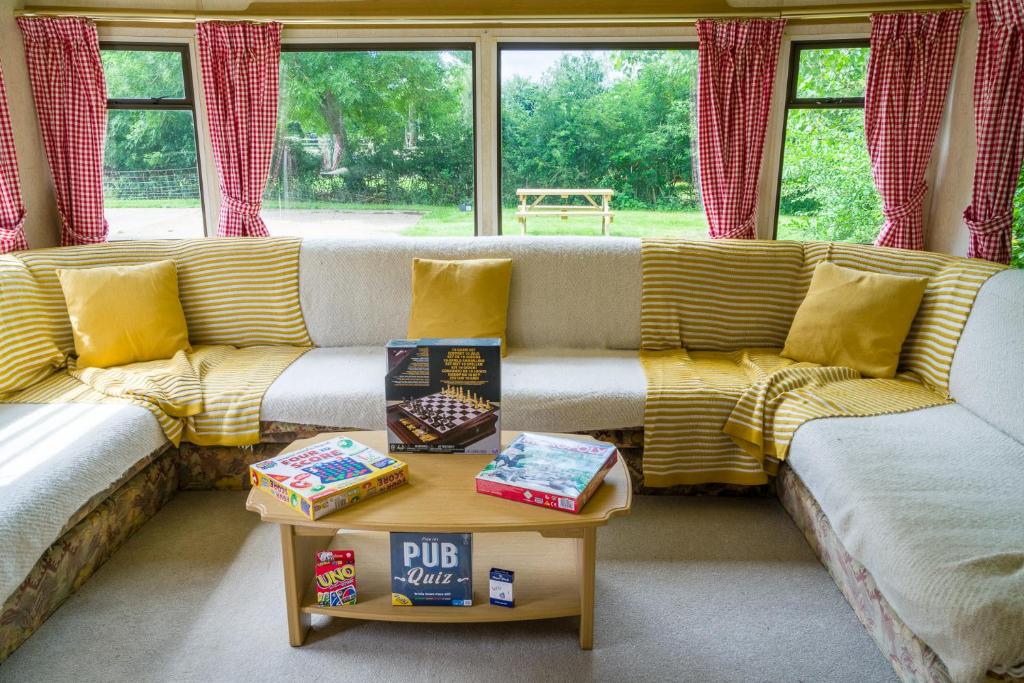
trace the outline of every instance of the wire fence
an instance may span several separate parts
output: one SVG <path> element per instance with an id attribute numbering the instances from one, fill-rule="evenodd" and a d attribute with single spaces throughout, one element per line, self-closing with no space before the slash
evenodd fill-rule
<path id="1" fill-rule="evenodd" d="M 107 198 L 129 200 L 197 199 L 201 196 L 198 173 L 196 167 L 188 168 L 133 170 L 104 169 L 104 193 Z"/>

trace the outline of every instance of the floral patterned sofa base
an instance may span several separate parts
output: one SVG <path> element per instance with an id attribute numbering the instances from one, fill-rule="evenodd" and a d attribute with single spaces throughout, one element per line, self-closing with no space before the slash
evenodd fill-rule
<path id="1" fill-rule="evenodd" d="M 272 422 L 263 422 L 261 443 L 250 447 L 204 447 L 184 442 L 179 449 L 167 449 L 145 458 L 119 481 L 97 496 L 68 522 L 65 532 L 35 565 L 27 578 L 0 608 L 0 663 L 18 647 L 136 531 L 147 521 L 179 490 L 215 489 L 238 490 L 249 488 L 248 465 L 278 454 L 294 440 L 313 437 L 326 431 L 346 431 L 342 428 Z M 770 496 L 769 486 L 749 487 L 714 484 L 655 489 L 642 486 L 642 461 L 643 429 L 637 428 L 581 432 L 595 438 L 615 443 L 626 460 L 636 493 L 652 495 L 729 495 Z"/>
<path id="2" fill-rule="evenodd" d="M 314 437 L 323 432 L 360 431 L 356 429 L 277 422 L 261 422 L 261 443 L 250 447 L 205 447 L 182 443 L 178 469 L 179 482 L 182 489 L 222 489 L 241 490 L 249 487 L 247 471 L 250 464 L 275 456 L 294 440 Z M 770 496 L 770 486 L 743 486 L 724 484 L 683 485 L 664 488 L 643 487 L 642 456 L 644 435 L 642 427 L 633 428 L 580 432 L 578 433 L 615 444 L 624 458 L 630 472 L 634 493 L 644 495 L 709 495 Z"/>
<path id="3" fill-rule="evenodd" d="M 776 480 L 777 494 L 784 507 L 795 522 L 879 648 L 903 681 L 918 683 L 949 683 L 950 679 L 945 666 L 929 646 L 917 637 L 895 612 L 882 594 L 869 571 L 846 551 L 817 502 L 795 472 L 783 465 Z M 1018 678 L 989 673 L 988 680 L 999 681 L 1022 681 Z"/>
<path id="4" fill-rule="evenodd" d="M 38 628 L 64 601 L 80 588 L 113 553 L 172 497 L 178 488 L 173 451 L 163 450 L 142 461 L 136 470 L 101 494 L 104 498 L 95 506 L 86 506 L 90 511 L 71 520 L 67 531 L 52 545 L 34 566 L 29 575 L 0 608 L 0 663 Z"/>

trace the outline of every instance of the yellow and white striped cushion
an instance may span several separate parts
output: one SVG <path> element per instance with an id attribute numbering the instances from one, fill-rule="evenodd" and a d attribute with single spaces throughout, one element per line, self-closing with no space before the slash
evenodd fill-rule
<path id="1" fill-rule="evenodd" d="M 41 381 L 56 371 L 64 362 L 64 355 L 55 344 L 49 328 L 43 321 L 44 308 L 40 289 L 23 263 L 13 256 L 0 256 L 0 395 L 20 390 Z"/>
<path id="2" fill-rule="evenodd" d="M 793 318 L 806 289 L 799 280 L 804 263 L 802 246 L 798 242 L 725 240 L 711 242 L 659 239 L 644 239 L 642 250 L 641 348 L 651 350 L 681 348 L 696 350 L 726 351 L 755 347 L 782 347 Z"/>
<path id="3" fill-rule="evenodd" d="M 962 258 L 936 253 L 839 243 L 805 243 L 806 262 L 800 277 L 802 289 L 805 293 L 815 266 L 819 261 L 827 259 L 838 265 L 876 273 L 911 276 L 928 277 L 929 281 L 922 301 L 901 353 L 900 370 L 913 373 L 928 386 L 944 395 L 948 395 L 949 374 L 955 349 L 978 292 L 988 278 L 1005 269 L 1004 265 L 976 259 Z"/>
<path id="4" fill-rule="evenodd" d="M 298 253 L 301 242 L 298 238 L 208 239 L 122 242 L 21 252 L 17 255 L 37 280 L 41 290 L 42 317 L 59 349 L 70 355 L 74 350 L 72 334 L 62 290 L 55 271 L 59 268 L 84 268 L 115 265 L 133 265 L 168 259 L 174 260 L 177 268 L 180 297 L 187 321 L 190 341 L 193 345 L 224 344 L 235 346 L 280 345 L 306 346 L 311 344 L 302 315 L 298 291 Z"/>
<path id="5" fill-rule="evenodd" d="M 652 486 L 714 482 L 745 484 L 763 483 L 786 452 L 796 429 L 809 419 L 836 416 L 863 416 L 907 411 L 948 402 L 948 375 L 956 345 L 979 289 L 989 277 L 1003 268 L 997 264 L 934 254 L 847 244 L 730 242 L 700 243 L 666 240 L 643 241 L 642 341 L 641 358 L 648 380 L 644 458 L 645 483 Z M 807 290 L 815 265 L 826 258 L 841 266 L 888 274 L 927 276 L 930 282 L 901 355 L 901 375 L 893 380 L 862 379 L 851 369 L 798 364 L 779 358 L 776 349 L 742 349 L 760 344 L 781 348 L 797 308 Z"/>

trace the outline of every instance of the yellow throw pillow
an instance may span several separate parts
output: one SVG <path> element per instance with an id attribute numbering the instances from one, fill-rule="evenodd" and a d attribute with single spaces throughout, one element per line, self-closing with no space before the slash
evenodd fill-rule
<path id="1" fill-rule="evenodd" d="M 896 372 L 902 347 L 921 302 L 929 279 L 871 273 L 842 267 L 828 262 L 821 262 L 816 267 L 806 296 L 796 314 L 781 354 L 796 361 L 817 363 L 823 365 L 852 367 L 867 377 L 892 378 Z"/>
<path id="2" fill-rule="evenodd" d="M 56 271 L 63 290 L 71 323 L 79 367 L 108 367 L 136 362 L 168 358 L 180 350 L 190 351 L 186 321 L 179 298 L 175 263 L 171 259 L 137 266 L 121 266 L 78 269 L 60 269 Z"/>
<path id="3" fill-rule="evenodd" d="M 412 304 L 407 333 L 410 338 L 501 338 L 502 356 L 506 354 L 506 332 L 508 303 L 512 265 L 512 259 L 482 259 L 450 261 L 413 258 L 412 270 Z"/>
<path id="4" fill-rule="evenodd" d="M 0 257 L 0 395 L 22 390 L 35 384 L 56 372 L 66 359 L 53 340 L 50 321 L 46 319 L 43 293 L 38 283 L 21 261 L 14 256 L 4 255 Z"/>

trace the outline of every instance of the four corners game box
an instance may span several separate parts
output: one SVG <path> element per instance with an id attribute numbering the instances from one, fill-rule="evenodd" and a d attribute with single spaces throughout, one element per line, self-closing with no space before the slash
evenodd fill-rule
<path id="1" fill-rule="evenodd" d="M 351 439 L 338 437 L 285 453 L 250 466 L 251 485 L 264 489 L 309 519 L 313 520 L 369 497 L 405 484 L 408 478 L 408 465 Z"/>
<path id="2" fill-rule="evenodd" d="M 387 427 L 390 452 L 453 453 L 497 455 L 500 451 L 500 339 L 482 338 L 478 339 L 428 339 L 394 340 L 387 343 L 387 371 L 385 383 L 385 395 L 387 406 Z"/>
<path id="3" fill-rule="evenodd" d="M 522 433 L 475 477 L 477 492 L 513 500 L 575 513 L 579 512 L 597 489 L 617 459 L 617 450 L 612 444 L 527 433 Z"/>
<path id="4" fill-rule="evenodd" d="M 473 594 L 472 583 L 472 533 L 419 533 L 391 532 L 390 537 L 392 583 L 392 605 L 399 606 L 431 605 L 436 606 L 471 606 Z"/>

